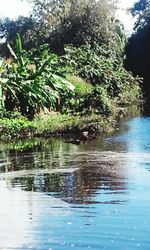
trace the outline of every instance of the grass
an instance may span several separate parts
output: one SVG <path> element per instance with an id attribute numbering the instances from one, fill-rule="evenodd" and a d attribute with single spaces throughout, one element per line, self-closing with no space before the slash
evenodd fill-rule
<path id="1" fill-rule="evenodd" d="M 23 117 L 10 119 L 8 118 L 4 118 L 0 119 L 0 139 L 10 139 L 24 137 L 48 137 L 62 135 L 67 134 L 79 136 L 83 131 L 87 131 L 91 134 L 94 134 L 106 132 L 110 132 L 114 129 L 115 122 L 112 117 L 108 117 L 94 114 L 87 116 L 82 116 L 76 115 L 76 116 L 56 114 L 43 115 L 36 117 L 32 122 Z"/>
<path id="2" fill-rule="evenodd" d="M 134 106 L 132 105 L 129 107 L 125 107 L 117 108 L 114 104 L 114 108 L 111 113 L 112 114 L 107 115 L 99 114 L 94 113 L 89 115 L 80 115 L 77 113 L 74 115 L 68 114 L 52 113 L 44 114 L 42 113 L 37 116 L 31 121 L 24 117 L 19 115 L 18 113 L 13 116 L 9 116 L 12 118 L 0 118 L 0 138 L 1 140 L 22 138 L 47 137 L 69 135 L 77 137 L 81 136 L 83 131 L 88 131 L 90 135 L 95 135 L 105 133 L 109 133 L 114 131 L 116 123 L 120 118 L 129 117 L 139 114 L 139 109 L 138 105 Z"/>

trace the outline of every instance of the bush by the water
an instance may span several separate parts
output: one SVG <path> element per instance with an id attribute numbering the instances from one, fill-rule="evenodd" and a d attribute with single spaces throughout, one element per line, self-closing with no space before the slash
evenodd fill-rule
<path id="1" fill-rule="evenodd" d="M 121 24 L 116 18 L 117 2 L 105 0 L 93 1 L 89 0 L 83 1 L 79 0 L 75 1 L 70 0 L 64 1 L 57 0 L 39 1 L 34 0 L 33 3 L 34 8 L 30 17 L 26 18 L 20 17 L 16 20 L 2 19 L 0 26 L 0 35 L 5 41 L 0 47 L 0 53 L 3 57 L 1 61 L 0 70 L 0 107 L 1 117 L 7 117 L 17 112 L 26 117 L 33 119 L 38 113 L 56 111 L 62 114 L 81 115 L 98 113 L 103 114 L 111 114 L 117 105 L 130 105 L 139 99 L 140 94 L 139 79 L 134 77 L 123 68 L 124 54 L 124 47 L 126 43 L 126 38 L 125 33 Z M 23 49 L 24 45 L 26 49 Z"/>
<path id="2" fill-rule="evenodd" d="M 55 108 L 57 99 L 65 93 L 73 91 L 74 89 L 73 85 L 66 79 L 66 71 L 65 67 L 60 67 L 58 57 L 54 54 L 50 53 L 47 45 L 40 46 L 37 50 L 33 49 L 27 52 L 23 50 L 22 45 L 21 39 L 19 35 L 17 35 L 16 42 L 16 47 L 14 51 L 8 43 L 8 47 L 11 57 L 7 60 L 3 59 L 1 63 L 0 72 L 0 84 L 1 82 L 0 89 L 0 108 L 2 112 L 4 110 L 13 112 L 16 109 L 21 112 L 22 115 L 28 116 L 32 118 L 41 108 Z"/>

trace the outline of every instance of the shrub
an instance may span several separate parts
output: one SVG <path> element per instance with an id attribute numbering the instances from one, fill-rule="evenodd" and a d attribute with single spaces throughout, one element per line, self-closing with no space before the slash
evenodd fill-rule
<path id="1" fill-rule="evenodd" d="M 16 118 L 12 119 L 8 118 L 5 118 L 1 119 L 0 117 L 0 136 L 9 137 L 14 137 L 31 135 L 35 129 L 36 128 L 33 122 L 28 120 L 24 117 L 19 117 L 21 118 Z"/>
<path id="2" fill-rule="evenodd" d="M 92 84 L 95 88 L 95 92 L 103 92 L 103 94 L 100 93 L 98 95 L 102 97 L 101 102 L 103 103 L 103 95 L 104 94 L 104 100 L 107 94 L 111 98 L 118 98 L 124 89 L 129 89 L 131 86 L 137 90 L 137 86 L 139 86 L 140 80 L 139 78 L 134 78 L 131 73 L 126 71 L 123 66 L 122 61 L 112 55 L 111 52 L 95 44 L 95 47 L 93 48 L 89 44 L 77 48 L 70 46 L 66 46 L 66 56 L 65 58 L 68 63 L 74 70 L 76 74 L 85 79 Z M 101 88 L 97 87 L 100 86 Z"/>
<path id="3" fill-rule="evenodd" d="M 56 100 L 62 95 L 69 91 L 73 91 L 74 89 L 73 85 L 66 80 L 64 67 L 60 67 L 57 56 L 49 52 L 49 51 L 46 45 L 39 47 L 38 51 L 34 50 L 34 49 L 27 52 L 22 49 L 22 45 L 21 40 L 18 34 L 16 41 L 16 48 L 15 53 L 9 44 L 8 46 L 12 59 L 8 62 L 4 60 L 1 67 L 1 77 L 0 81 L 1 85 L 1 106 L 8 111 L 13 111 L 17 108 L 23 115 L 27 115 L 33 117 L 38 110 L 44 107 L 50 108 L 51 107 L 55 108 L 56 104 Z"/>

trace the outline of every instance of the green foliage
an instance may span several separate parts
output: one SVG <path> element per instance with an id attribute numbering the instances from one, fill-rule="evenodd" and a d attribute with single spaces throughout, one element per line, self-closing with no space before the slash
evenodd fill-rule
<path id="1" fill-rule="evenodd" d="M 69 81 L 70 82 L 74 85 L 75 89 L 74 88 L 74 93 L 76 96 L 81 97 L 92 93 L 93 89 L 93 86 L 89 83 L 82 79 L 81 77 L 73 75 L 70 75 L 67 77 Z"/>
<path id="2" fill-rule="evenodd" d="M 24 40 L 24 44 L 27 48 L 31 48 L 34 46 L 38 46 L 44 43 L 48 43 L 50 47 L 54 52 L 59 53 L 64 53 L 64 45 L 68 44 L 72 44 L 75 46 L 79 46 L 88 43 L 92 46 L 95 42 L 101 45 L 105 45 L 109 48 L 113 48 L 118 49 L 120 41 L 119 34 L 117 34 L 116 26 L 118 26 L 115 21 L 115 14 L 117 7 L 117 0 L 84 0 L 86 1 L 79 0 L 73 1 L 75 0 L 32 0 L 33 9 L 32 14 L 29 18 L 20 17 L 16 20 L 2 19 L 0 25 L 0 34 L 2 38 L 6 38 L 7 41 L 13 41 L 16 33 L 20 33 Z"/>
<path id="3" fill-rule="evenodd" d="M 115 13 L 117 4 L 117 0 L 87 0 L 83 1 L 79 0 L 50 0 L 44 1 L 32 0 L 34 8 L 31 17 L 26 19 L 20 17 L 20 22 L 7 20 L 1 23 L 0 28 L 1 35 L 10 41 L 7 45 L 11 59 L 3 62 L 1 71 L 0 88 L 0 102 L 2 110 L 11 111 L 17 110 L 22 114 L 32 118 L 42 109 L 47 108 L 59 111 L 63 113 L 85 113 L 100 112 L 109 113 L 113 110 L 114 102 L 127 103 L 130 98 L 128 92 L 131 87 L 136 89 L 134 97 L 138 97 L 138 79 L 134 79 L 123 67 L 124 49 L 126 38 L 123 27 L 119 21 L 115 19 Z M 23 50 L 22 42 L 18 34 L 15 45 L 13 46 L 12 38 L 14 37 L 15 29 L 22 34 L 23 42 L 28 49 L 31 45 L 31 49 L 27 51 Z M 48 46 L 54 51 L 61 56 L 59 57 L 49 51 Z M 48 45 L 38 45 L 46 42 Z M 33 50 L 33 44 L 37 48 Z M 15 28 L 11 29 L 12 23 Z M 69 72 L 70 76 L 67 78 Z"/>
<path id="4" fill-rule="evenodd" d="M 22 45 L 21 40 L 18 34 L 16 41 L 16 47 L 15 52 L 8 43 L 9 50 L 13 58 L 10 63 L 3 61 L 2 66 L 0 83 L 1 81 L 1 91 L 3 94 L 3 100 L 4 108 L 8 111 L 12 111 L 17 108 L 23 115 L 28 115 L 32 117 L 38 112 L 40 108 L 48 107 L 46 108 L 55 107 L 57 98 L 60 98 L 60 92 L 62 96 L 67 91 L 74 91 L 74 86 L 65 79 L 65 68 L 59 66 L 58 58 L 55 54 L 50 53 L 46 45 L 42 46 L 38 49 L 38 55 L 36 56 L 34 49 L 27 52 L 22 49 Z"/>
<path id="5" fill-rule="evenodd" d="M 114 60 L 113 57 L 110 57 L 111 53 L 111 51 L 106 51 L 104 48 L 97 46 L 93 49 L 88 43 L 87 45 L 76 48 L 71 46 L 67 46 L 65 50 L 66 52 L 66 59 L 68 63 L 71 67 L 72 66 L 75 71 L 75 73 L 86 79 L 92 83 L 93 85 L 103 83 L 105 80 L 106 84 L 108 79 L 109 82 L 109 75 L 111 76 L 112 75 L 112 71 L 115 70 L 116 65 Z"/>
<path id="6" fill-rule="evenodd" d="M 112 100 L 109 95 L 107 90 L 104 86 L 96 85 L 94 89 L 93 95 L 92 98 L 94 106 L 94 107 L 97 111 L 99 113 L 112 113 L 114 105 Z"/>
<path id="7" fill-rule="evenodd" d="M 26 43 L 26 47 L 30 47 L 34 44 L 33 43 L 31 39 L 31 29 L 32 31 L 32 37 L 33 37 L 35 26 L 36 28 L 36 23 L 32 16 L 29 17 L 19 16 L 16 20 L 8 18 L 0 18 L 0 38 L 5 41 L 5 40 L 8 42 L 13 43 L 13 42 L 16 37 L 17 33 L 19 33 L 24 39 L 24 46 Z M 2 52 L 2 49 L 5 49 L 4 45 L 3 47 L 2 45 L 1 49 L 1 53 L 4 54 L 4 52 L 6 53 L 6 50 Z"/>
<path id="8" fill-rule="evenodd" d="M 40 136 L 40 135 L 45 136 L 47 137 L 55 134 L 59 135 L 66 134 L 72 134 L 77 133 L 77 136 L 80 136 L 80 133 L 85 130 L 91 132 L 89 133 L 100 132 L 108 132 L 112 129 L 113 125 L 112 123 L 110 126 L 110 121 L 112 121 L 112 117 L 110 118 L 102 117 L 101 115 L 91 114 L 93 115 L 82 116 L 77 114 L 75 115 L 63 114 L 65 115 L 56 114 L 58 115 L 54 114 L 53 115 L 49 115 L 45 116 L 37 117 L 34 121 L 35 126 L 37 127 L 36 134 Z"/>
<path id="9" fill-rule="evenodd" d="M 74 87 L 74 92 L 70 93 L 70 94 L 63 97 L 61 101 L 62 105 L 61 106 L 61 112 L 64 113 L 74 113 L 79 112 L 80 114 L 83 113 L 83 114 L 88 113 L 91 111 L 91 96 L 93 93 L 93 86 L 89 83 L 82 79 L 81 77 L 73 75 L 68 75 L 67 79 L 71 82 Z"/>
<path id="10" fill-rule="evenodd" d="M 123 86 L 122 91 L 119 93 L 118 98 L 118 103 L 121 107 L 121 105 L 125 105 L 129 106 L 129 104 L 137 104 L 137 103 L 141 97 L 142 96 L 141 91 L 141 89 L 138 83 L 139 79 L 138 79 L 137 83 L 135 79 L 135 82 L 133 84 L 134 87 L 133 88 L 131 83 L 129 84 L 125 84 L 127 85 Z"/>
<path id="11" fill-rule="evenodd" d="M 28 120 L 24 117 L 22 117 L 13 119 L 7 118 L 0 118 L 0 136 L 6 138 L 11 138 L 21 136 L 25 136 L 32 135 L 32 134 L 36 127 L 35 127 L 34 123 Z"/>
<path id="12" fill-rule="evenodd" d="M 68 63 L 74 70 L 76 74 L 82 77 L 92 84 L 94 89 L 91 98 L 96 102 L 95 107 L 101 108 L 103 110 L 111 110 L 111 99 L 120 98 L 120 94 L 123 93 L 124 89 L 129 90 L 130 87 L 138 89 L 136 86 L 139 86 L 139 79 L 134 77 L 128 72 L 124 69 L 121 61 L 117 60 L 116 56 L 110 51 L 96 45 L 94 49 L 88 44 L 77 48 L 70 46 L 66 47 L 66 59 Z"/>
<path id="13" fill-rule="evenodd" d="M 78 138 L 80 136 L 82 131 L 89 131 L 89 133 L 108 132 L 112 129 L 113 126 L 112 121 L 112 117 L 110 118 L 103 117 L 100 115 L 93 114 L 88 116 L 73 115 L 75 116 L 69 115 L 52 114 L 50 115 L 44 115 L 36 117 L 33 121 L 30 121 L 23 117 L 11 119 L 6 118 L 0 119 L 0 138 L 3 139 L 7 139 L 31 137 L 36 136 L 49 137 L 53 135 L 73 134 L 77 133 Z M 21 150 L 21 145 L 20 148 Z"/>

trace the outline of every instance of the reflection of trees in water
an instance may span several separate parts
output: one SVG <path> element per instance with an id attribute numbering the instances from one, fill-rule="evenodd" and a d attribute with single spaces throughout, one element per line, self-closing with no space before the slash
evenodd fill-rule
<path id="1" fill-rule="evenodd" d="M 7 156 L 9 164 L 5 164 L 6 171 L 13 171 L 35 169 L 46 169 L 50 170 L 58 168 L 60 169 L 65 168 L 71 169 L 69 168 L 75 167 L 79 169 L 78 171 L 65 173 L 41 174 L 37 173 L 37 174 L 24 177 L 17 177 L 10 180 L 12 187 L 20 187 L 26 191 L 32 191 L 45 192 L 58 197 L 70 203 L 93 203 L 97 193 L 101 195 L 103 193 L 107 194 L 111 193 L 116 194 L 124 194 L 126 191 L 126 185 L 124 178 L 123 166 L 119 165 L 119 161 L 113 162 L 108 159 L 108 155 L 94 154 L 93 153 L 89 154 L 86 150 L 81 151 L 83 145 L 79 146 L 68 144 L 58 140 L 45 140 L 41 142 L 41 140 L 33 141 L 31 139 L 31 144 L 26 144 L 25 148 L 21 152 L 22 145 L 16 145 L 16 149 L 9 149 Z M 1 172 L 5 170 L 1 170 Z"/>
<path id="2" fill-rule="evenodd" d="M 107 167 L 104 172 L 102 167 L 91 168 L 85 168 L 75 172 L 75 173 L 68 175 L 65 180 L 61 196 L 65 200 L 70 203 L 77 203 L 81 204 L 88 203 L 95 203 L 94 196 L 95 198 L 96 193 L 103 194 L 101 193 L 109 194 L 113 193 L 114 194 L 124 194 L 126 191 L 126 184 L 123 178 L 121 178 L 115 174 L 111 173 L 109 168 L 108 173 L 107 171 Z"/>
<path id="3" fill-rule="evenodd" d="M 21 187 L 22 190 L 27 191 L 45 192 L 59 192 L 63 181 L 62 182 L 62 178 L 59 173 L 58 175 L 57 173 L 55 174 L 50 174 L 52 175 L 46 174 L 40 174 L 32 176 L 21 177 L 17 177 L 11 180 L 11 186 L 14 187 L 18 186 Z"/>
<path id="4" fill-rule="evenodd" d="M 12 187 L 21 186 L 22 190 L 28 191 L 32 191 L 45 192 L 49 194 L 53 195 L 66 201 L 69 203 L 84 204 L 95 203 L 94 197 L 97 193 L 101 194 L 105 193 L 106 195 L 113 194 L 118 195 L 126 193 L 126 183 L 123 177 L 121 177 L 120 173 L 114 172 L 109 170 L 112 168 L 112 164 L 105 166 L 82 168 L 77 171 L 71 173 L 65 174 L 58 173 L 52 174 L 40 174 L 29 177 L 22 177 L 14 178 L 11 183 Z M 118 200 L 111 200 L 110 203 L 121 202 Z M 102 200 L 97 202 L 103 202 Z"/>
<path id="5" fill-rule="evenodd" d="M 65 154 L 72 150 L 72 146 L 69 144 L 63 143 L 62 141 L 58 140 L 52 140 L 54 139 L 48 140 L 38 140 L 33 139 L 35 140 L 19 141 L 18 143 L 14 144 L 10 144 L 10 146 L 5 149 L 5 154 L 1 155 L 2 160 L 4 157 L 4 164 L 3 168 L 0 169 L 0 172 L 17 171 L 22 170 L 48 168 L 46 169 L 60 168 L 66 165 L 66 156 Z"/>

